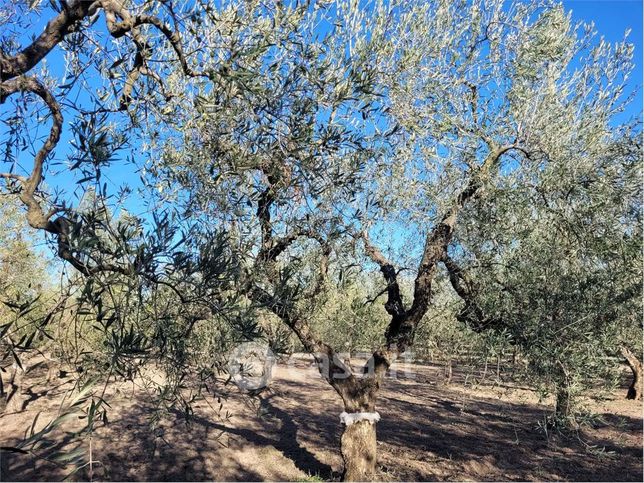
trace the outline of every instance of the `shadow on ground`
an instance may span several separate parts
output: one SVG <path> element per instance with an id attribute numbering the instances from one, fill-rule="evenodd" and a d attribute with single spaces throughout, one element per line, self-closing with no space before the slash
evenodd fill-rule
<path id="1" fill-rule="evenodd" d="M 440 366 L 418 366 L 415 379 L 389 380 L 378 403 L 382 419 L 378 424 L 379 480 L 518 480 L 642 481 L 642 431 L 641 404 L 618 399 L 603 401 L 595 408 L 600 415 L 600 424 L 573 434 L 548 433 L 539 425 L 548 411 L 530 392 L 512 393 L 509 388 L 496 387 L 497 392 L 464 386 L 457 378 L 449 387 L 442 384 Z M 180 411 L 172 410 L 156 421 L 153 399 L 143 393 L 123 390 L 111 395 L 110 424 L 98 429 L 92 438 L 92 466 L 83 467 L 72 479 L 181 481 L 230 480 L 236 481 L 338 479 L 342 463 L 337 446 L 341 432 L 339 417 L 342 408 L 336 394 L 303 362 L 297 368 L 279 368 L 270 390 L 252 402 L 230 393 L 221 412 L 207 400 L 196 405 L 193 417 L 186 419 Z M 18 411 L 0 416 L 0 446 L 12 445 L 40 411 L 42 420 L 54 415 L 60 401 L 46 391 L 49 386 L 58 395 L 65 380 L 53 384 L 36 378 L 31 386 L 22 390 L 23 402 Z M 70 469 L 30 457 L 3 451 L 0 455 L 0 480 L 61 480 Z M 56 445 L 67 450 L 79 447 L 89 455 L 89 440 L 60 433 Z"/>

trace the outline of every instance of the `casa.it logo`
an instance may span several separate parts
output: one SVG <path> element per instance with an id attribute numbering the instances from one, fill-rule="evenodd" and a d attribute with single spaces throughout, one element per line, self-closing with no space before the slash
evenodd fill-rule
<path id="1" fill-rule="evenodd" d="M 252 342 L 246 342 L 235 347 L 230 353 L 228 359 L 228 371 L 233 382 L 241 389 L 247 391 L 254 391 L 265 387 L 269 384 L 272 377 L 272 370 L 277 358 L 266 343 Z"/>

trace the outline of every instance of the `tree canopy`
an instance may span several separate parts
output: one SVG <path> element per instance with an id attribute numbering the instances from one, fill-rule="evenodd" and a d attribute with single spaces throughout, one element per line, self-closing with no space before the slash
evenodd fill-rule
<path id="1" fill-rule="evenodd" d="M 14 1 L 3 6 L 0 66 L 0 103 L 10 104 L 4 137 L 3 190 L 21 201 L 30 227 L 47 233 L 58 255 L 84 277 L 78 303 L 107 343 L 106 365 L 131 378 L 131 365 L 145 354 L 167 367 L 179 387 L 186 367 L 203 374 L 201 343 L 222 353 L 225 340 L 263 336 L 275 344 L 283 339 L 272 324 L 279 320 L 317 360 L 322 374 L 342 398 L 346 412 L 374 412 L 386 372 L 400 355 L 412 349 L 419 326 L 431 316 L 435 293 L 450 284 L 459 303 L 456 318 L 476 332 L 501 331 L 527 352 L 535 374 L 558 392 L 558 408 L 602 356 L 613 353 L 641 330 L 641 115 L 628 117 L 633 48 L 627 41 L 609 44 L 588 24 L 573 24 L 570 14 L 557 2 L 452 1 L 212 2 L 74 0 L 43 6 Z M 375 464 L 375 430 L 366 425 L 348 425 L 341 443 L 348 479 L 366 479 Z M 359 371 L 338 357 L 338 344 L 319 321 L 332 312 L 332 328 L 354 340 L 355 317 L 369 321 L 369 337 L 360 342 L 374 353 Z M 41 9 L 52 17 L 36 39 L 25 39 L 21 27 Z M 116 187 L 109 177 L 122 156 L 131 179 Z M 45 62 L 53 54 L 65 60 L 62 69 Z M 366 302 L 337 300 L 358 293 Z M 44 137 L 37 124 L 46 122 L 50 129 Z M 67 191 L 70 175 L 76 177 L 76 188 Z"/>

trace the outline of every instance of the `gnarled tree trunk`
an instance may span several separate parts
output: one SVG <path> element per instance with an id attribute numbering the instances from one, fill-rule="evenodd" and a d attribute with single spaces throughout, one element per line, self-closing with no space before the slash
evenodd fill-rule
<path id="1" fill-rule="evenodd" d="M 556 396 L 555 405 L 555 420 L 552 422 L 556 425 L 561 425 L 569 428 L 573 428 L 577 427 L 576 414 L 576 406 L 575 395 L 573 391 L 573 380 L 565 364 L 559 361 L 555 374 L 557 383 L 555 395 Z"/>
<path id="2" fill-rule="evenodd" d="M 373 479 L 376 471 L 377 453 L 376 422 L 362 419 L 354 422 L 346 421 L 341 440 L 341 452 L 344 463 L 343 481 L 369 481 Z M 375 413 L 376 395 L 380 385 L 379 380 L 375 374 L 360 378 L 351 378 L 336 382 L 334 386 L 343 400 L 345 412 L 351 415 L 357 413 Z"/>
<path id="3" fill-rule="evenodd" d="M 341 438 L 341 451 L 344 463 L 344 468 L 343 481 L 369 481 L 373 479 L 375 473 L 377 457 L 376 434 L 376 424 L 370 421 L 365 420 L 361 420 L 345 427 L 344 431 Z"/>
<path id="4" fill-rule="evenodd" d="M 629 366 L 633 374 L 633 378 L 626 397 L 627 399 L 638 400 L 642 400 L 644 381 L 642 377 L 642 361 L 635 356 L 628 348 L 622 347 L 621 351 Z"/>
<path id="5" fill-rule="evenodd" d="M 557 387 L 555 407 L 555 414 L 558 420 L 562 422 L 570 422 L 574 420 L 574 408 L 573 399 L 568 388 L 565 386 Z"/>

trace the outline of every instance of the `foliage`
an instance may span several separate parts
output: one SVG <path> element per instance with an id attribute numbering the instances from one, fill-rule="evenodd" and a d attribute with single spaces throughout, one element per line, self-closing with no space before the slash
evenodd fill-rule
<path id="1" fill-rule="evenodd" d="M 366 353 L 370 355 L 373 350 L 381 344 L 383 335 L 387 322 L 387 315 L 378 299 L 375 295 L 379 289 L 375 274 L 370 277 L 366 276 L 358 277 L 354 280 L 346 281 L 328 295 L 324 303 L 317 309 L 312 322 L 312 326 L 319 338 L 326 341 L 338 352 L 353 355 L 357 353 Z"/>
<path id="2" fill-rule="evenodd" d="M 488 317 L 496 321 L 497 327 L 511 332 L 515 341 L 526 350 L 532 375 L 546 388 L 558 393 L 567 392 L 571 400 L 582 391 L 603 381 L 609 383 L 615 380 L 617 368 L 609 361 L 619 354 L 621 345 L 641 345 L 641 321 L 637 316 L 641 311 L 641 147 L 639 134 L 619 131 L 615 135 L 593 145 L 594 152 L 581 156 L 579 152 L 563 153 L 530 177 L 530 183 L 515 182 L 528 174 L 518 166 L 511 180 L 500 182 L 485 200 L 473 206 L 467 223 L 463 223 L 461 251 L 467 246 L 467 263 L 479 288 L 479 301 Z M 572 176 L 565 173 L 574 166 Z"/>
<path id="3" fill-rule="evenodd" d="M 22 366 L 21 354 L 39 346 L 52 337 L 50 329 L 53 314 L 56 310 L 56 295 L 52 278 L 49 272 L 50 265 L 41 252 L 36 251 L 33 247 L 39 238 L 26 225 L 16 203 L 10 198 L 0 196 L 0 369 L 4 374 L 12 364 Z M 6 390 L 0 383 L 3 400 Z"/>
<path id="4" fill-rule="evenodd" d="M 144 367 L 164 368 L 165 382 L 157 388 L 161 405 L 179 404 L 185 407 L 215 380 L 228 345 L 262 337 L 277 349 L 288 349 L 287 328 L 328 372 L 324 376 L 342 398 L 347 411 L 374 411 L 377 392 L 390 365 L 421 336 L 455 354 L 471 346 L 503 351 L 509 342 L 519 345 L 530 361 L 530 377 L 558 393 L 558 411 L 597 376 L 605 376 L 603 358 L 639 333 L 641 262 L 641 119 L 626 119 L 633 48 L 626 40 L 610 45 L 588 25 L 575 25 L 561 4 L 546 0 L 507 3 L 501 0 L 330 2 L 201 1 L 197 2 L 71 0 L 63 8 L 18 2 L 2 6 L 0 45 L 0 101 L 7 130 L 4 136 L 3 193 L 21 200 L 29 226 L 48 234 L 58 257 L 75 269 L 67 282 L 59 354 L 88 377 L 99 372 L 128 379 L 144 376 Z M 354 374 L 336 355 L 345 346 L 372 349 L 373 375 Z M 26 39 L 21 26 L 43 9 L 53 17 L 39 40 Z M 46 65 L 54 46 L 64 47 L 62 74 Z M 133 176 L 116 188 L 109 177 L 120 162 Z M 73 138 L 68 151 L 54 153 L 68 124 Z M 53 159 L 68 170 L 76 185 L 70 189 Z M 347 461 L 364 459 L 373 468 L 376 455 L 344 455 Z M 375 449 L 375 431 L 370 440 L 347 446 Z M 36 121 L 46 121 L 50 132 L 43 138 Z M 29 14 L 10 24 L 9 15 L 18 12 Z M 369 479 L 369 474 L 349 473 L 349 478 Z M 199 389 L 186 395 L 187 380 Z M 457 320 L 480 334 L 460 330 Z"/>

